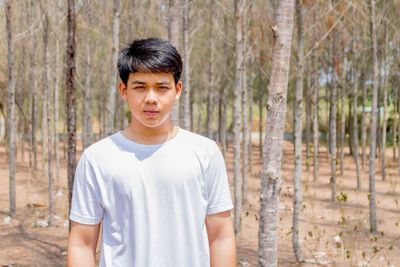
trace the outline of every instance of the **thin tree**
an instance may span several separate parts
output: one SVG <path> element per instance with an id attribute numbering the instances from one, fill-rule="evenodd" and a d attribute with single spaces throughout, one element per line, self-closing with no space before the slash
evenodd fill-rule
<path id="1" fill-rule="evenodd" d="M 184 64 L 183 77 L 184 89 L 182 92 L 182 102 L 183 127 L 188 130 L 191 130 L 190 109 L 190 50 L 190 29 L 189 25 L 190 17 L 190 9 L 191 3 L 189 0 L 185 0 L 183 8 L 183 52 Z"/>
<path id="2" fill-rule="evenodd" d="M 168 39 L 174 47 L 178 50 L 179 50 L 179 7 L 178 9 L 179 4 L 179 0 L 169 0 L 168 19 Z M 174 107 L 171 115 L 173 120 L 175 124 L 178 124 L 179 116 L 179 102 L 177 102 Z"/>
<path id="3" fill-rule="evenodd" d="M 215 13 L 214 15 L 215 5 L 215 0 L 210 0 L 210 5 L 208 9 L 209 11 L 209 22 L 208 45 L 209 52 L 208 73 L 208 82 L 207 105 L 207 114 L 206 118 L 207 132 L 207 136 L 211 138 L 213 133 L 214 113 L 214 91 L 215 93 L 214 57 L 215 48 L 214 41 L 215 37 L 214 35 Z"/>
<path id="4" fill-rule="evenodd" d="M 120 0 L 113 0 L 113 17 L 112 40 L 112 55 L 111 70 L 109 90 L 107 106 L 107 115 L 106 120 L 107 118 L 106 129 L 106 135 L 110 135 L 114 131 L 115 125 L 114 121 L 115 119 L 115 108 L 117 93 L 116 87 L 117 85 L 117 72 L 116 68 L 118 59 L 119 45 L 120 23 Z"/>
<path id="5" fill-rule="evenodd" d="M 304 69 L 304 38 L 303 5 L 300 0 L 296 0 L 297 34 L 298 56 L 296 74 L 296 84 L 294 118 L 294 146 L 295 160 L 293 184 L 294 188 L 293 207 L 292 236 L 292 243 L 296 259 L 299 263 L 304 261 L 300 246 L 299 237 L 299 220 L 302 201 L 302 190 L 301 186 L 302 174 L 302 123 L 303 101 L 303 91 Z"/>
<path id="6" fill-rule="evenodd" d="M 372 233 L 377 233 L 377 217 L 376 213 L 375 176 L 375 172 L 376 148 L 377 120 L 378 114 L 377 110 L 378 96 L 378 89 L 379 69 L 378 71 L 377 44 L 376 15 L 375 4 L 375 0 L 370 0 L 370 33 L 372 44 L 373 78 L 372 101 L 371 123 L 370 134 L 370 143 L 369 166 L 369 198 L 370 220 L 370 229 Z"/>
<path id="7" fill-rule="evenodd" d="M 337 131 L 336 127 L 337 127 L 337 77 L 338 58 L 337 51 L 337 41 L 338 35 L 335 27 L 332 34 L 332 46 L 331 50 L 332 56 L 332 71 L 330 97 L 329 125 L 329 140 L 330 164 L 331 176 L 330 180 L 331 192 L 331 201 L 334 202 L 336 197 L 336 178 L 337 150 L 337 142 L 336 137 Z M 332 5 L 335 6 L 337 0 L 332 0 Z"/>
<path id="8" fill-rule="evenodd" d="M 387 59 L 388 55 L 388 43 L 387 22 L 385 24 L 384 36 L 385 35 L 384 49 L 383 54 L 384 60 L 382 63 L 384 71 L 383 86 L 383 116 L 381 142 L 381 170 L 382 180 L 385 181 L 386 179 L 386 144 L 387 116 L 387 105 L 388 91 L 387 93 L 388 87 L 387 89 L 388 85 L 389 68 Z"/>
<path id="9" fill-rule="evenodd" d="M 242 24 L 244 3 L 243 0 L 235 0 L 235 47 L 236 51 L 235 72 L 234 104 L 233 111 L 234 120 L 233 131 L 234 131 L 233 144 L 233 154 L 234 160 L 233 164 L 234 186 L 235 204 L 234 215 L 235 213 L 234 223 L 235 233 L 239 234 L 241 230 L 242 197 L 242 186 L 241 161 L 241 124 L 240 120 L 241 112 L 241 102 L 242 82 L 243 52 Z"/>
<path id="10" fill-rule="evenodd" d="M 362 153 L 361 157 L 362 163 L 362 167 L 363 171 L 365 169 L 366 159 L 366 147 L 367 135 L 366 116 L 367 93 L 367 87 L 365 83 L 362 83 L 363 89 L 362 108 L 361 128 L 361 137 Z"/>
<path id="11" fill-rule="evenodd" d="M 86 54 L 85 65 L 86 73 L 85 78 L 85 82 L 83 96 L 84 100 L 82 102 L 83 106 L 82 113 L 83 125 L 82 129 L 83 135 L 82 134 L 83 144 L 83 148 L 88 147 L 92 142 L 92 75 L 93 71 L 92 66 L 91 52 L 93 47 L 91 39 L 88 39 L 85 44 L 85 51 L 86 49 L 85 56 Z M 90 5 L 88 5 L 89 10 L 87 12 L 88 24 L 91 25 L 92 17 L 91 11 L 90 9 Z"/>
<path id="12" fill-rule="evenodd" d="M 67 5 L 67 39 L 66 62 L 65 77 L 66 75 L 66 94 L 67 116 L 68 149 L 68 167 L 67 165 L 68 182 L 69 196 L 68 194 L 69 204 L 70 209 L 71 204 L 74 176 L 76 165 L 76 95 L 76 91 L 74 83 L 75 77 L 75 53 L 76 49 L 75 36 L 76 21 L 75 14 L 75 0 L 68 0 Z"/>
<path id="13" fill-rule="evenodd" d="M 294 0 L 281 0 L 277 4 L 274 22 L 271 28 L 273 32 L 274 44 L 272 55 L 272 67 L 267 106 L 266 136 L 265 141 L 265 151 L 263 157 L 263 165 L 261 175 L 260 216 L 260 221 L 258 237 L 259 243 L 258 252 L 259 258 L 258 262 L 260 267 L 272 267 L 277 266 L 278 230 L 278 212 L 279 196 L 282 181 L 281 170 L 283 141 L 283 137 L 286 114 L 287 90 L 289 72 L 293 24 Z"/>
<path id="14" fill-rule="evenodd" d="M 52 160 L 53 156 L 52 147 L 53 142 L 52 133 L 52 122 L 51 113 L 52 115 L 50 96 L 50 90 L 49 86 L 50 80 L 49 52 L 49 21 L 48 12 L 44 8 L 41 1 L 39 1 L 39 4 L 41 12 L 41 19 L 43 30 L 43 62 L 45 71 L 44 75 L 43 84 L 43 88 L 44 92 L 43 96 L 44 100 L 43 102 L 44 108 L 43 117 L 45 113 L 46 115 L 44 119 L 46 120 L 45 127 L 47 138 L 47 172 L 48 184 L 49 206 L 48 222 L 50 226 L 53 222 L 54 210 L 54 187 L 52 165 Z M 44 151 L 45 147 L 42 147 L 42 151 Z"/>
<path id="15" fill-rule="evenodd" d="M 361 183 L 359 157 L 359 151 L 358 128 L 358 92 L 359 80 L 359 76 L 357 68 L 357 62 L 355 58 L 357 37 L 353 41 L 352 47 L 353 53 L 353 61 L 354 61 L 352 69 L 353 73 L 353 82 L 354 80 L 352 95 L 352 103 L 353 113 L 352 111 L 353 116 L 352 120 L 353 126 L 352 124 L 353 146 L 353 150 L 352 148 L 353 154 L 353 158 L 355 162 L 356 166 L 357 182 L 357 190 L 361 189 Z"/>
<path id="16" fill-rule="evenodd" d="M 15 138 L 16 134 L 15 113 L 15 91 L 14 62 L 14 49 L 13 45 L 12 24 L 11 25 L 12 19 L 11 0 L 5 0 L 4 4 L 5 12 L 6 24 L 7 46 L 8 79 L 7 88 L 7 136 L 9 175 L 9 201 L 10 215 L 14 217 L 16 210 L 16 197 L 15 184 L 16 162 L 16 151 Z"/>

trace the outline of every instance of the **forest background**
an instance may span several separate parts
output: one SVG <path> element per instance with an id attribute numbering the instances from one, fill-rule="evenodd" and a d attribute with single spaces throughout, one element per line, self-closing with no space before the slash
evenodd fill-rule
<path id="1" fill-rule="evenodd" d="M 233 214 L 239 254 L 238 258 L 240 266 L 304 266 L 317 264 L 331 266 L 400 266 L 400 260 L 396 256 L 400 247 L 399 187 L 400 169 L 400 67 L 399 54 L 400 0 L 286 0 L 282 1 L 208 0 L 204 1 L 176 0 L 112 0 L 53 0 L 1 0 L 0 6 L 0 87 L 0 263 L 7 266 L 64 266 L 70 192 L 76 160 L 85 147 L 128 124 L 130 114 L 116 93 L 117 76 L 116 59 L 120 49 L 136 38 L 159 37 L 168 39 L 180 50 L 184 63 L 183 79 L 185 89 L 174 118 L 182 127 L 209 137 L 217 141 L 226 159 L 235 207 Z M 270 176 L 271 158 L 276 155 L 275 178 Z M 288 74 L 287 80 L 276 86 L 279 72 Z M 284 49 L 280 58 L 277 45 L 282 43 Z M 276 114 L 283 114 L 273 124 L 269 123 Z M 283 125 L 278 131 L 268 131 L 275 125 Z M 270 195 L 268 190 L 275 187 L 279 188 Z M 290 37 L 284 41 L 282 32 Z"/>

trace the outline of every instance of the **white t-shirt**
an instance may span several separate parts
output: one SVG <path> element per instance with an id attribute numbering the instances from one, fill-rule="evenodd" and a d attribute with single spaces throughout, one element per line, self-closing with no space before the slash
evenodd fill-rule
<path id="1" fill-rule="evenodd" d="M 205 215 L 229 210 L 233 207 L 229 189 L 225 163 L 221 153 L 215 142 L 209 139 L 179 128 L 177 135 L 163 144 L 151 145 L 138 144 L 128 139 L 118 132 L 92 145 L 84 151 L 76 169 L 70 220 L 84 224 L 97 224 L 103 221 L 100 266 L 117 267 L 210 267 L 208 239 L 205 224 Z"/>

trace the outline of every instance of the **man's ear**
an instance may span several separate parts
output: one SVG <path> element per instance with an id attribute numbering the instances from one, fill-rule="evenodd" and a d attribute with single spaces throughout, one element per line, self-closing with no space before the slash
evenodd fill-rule
<path id="1" fill-rule="evenodd" d="M 175 100 L 179 100 L 180 97 L 183 89 L 183 84 L 181 80 L 179 80 L 175 86 L 176 93 Z"/>
<path id="2" fill-rule="evenodd" d="M 125 100 L 127 99 L 127 87 L 121 80 L 118 84 L 118 90 L 121 97 L 122 98 Z"/>

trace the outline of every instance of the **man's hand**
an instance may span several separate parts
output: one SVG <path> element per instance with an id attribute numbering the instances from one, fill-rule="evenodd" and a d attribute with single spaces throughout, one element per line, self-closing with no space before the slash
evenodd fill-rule
<path id="1" fill-rule="evenodd" d="M 233 227 L 232 222 L 230 216 L 230 211 L 226 211 L 224 212 L 207 215 L 205 220 L 209 243 L 210 251 L 210 257 L 211 267 L 236 267 L 236 251 L 235 236 Z"/>
<path id="2" fill-rule="evenodd" d="M 100 229 L 100 224 L 92 225 L 87 225 L 78 223 L 71 221 L 71 229 L 68 240 L 67 266 L 70 267 L 95 267 L 95 259 L 97 243 Z"/>

